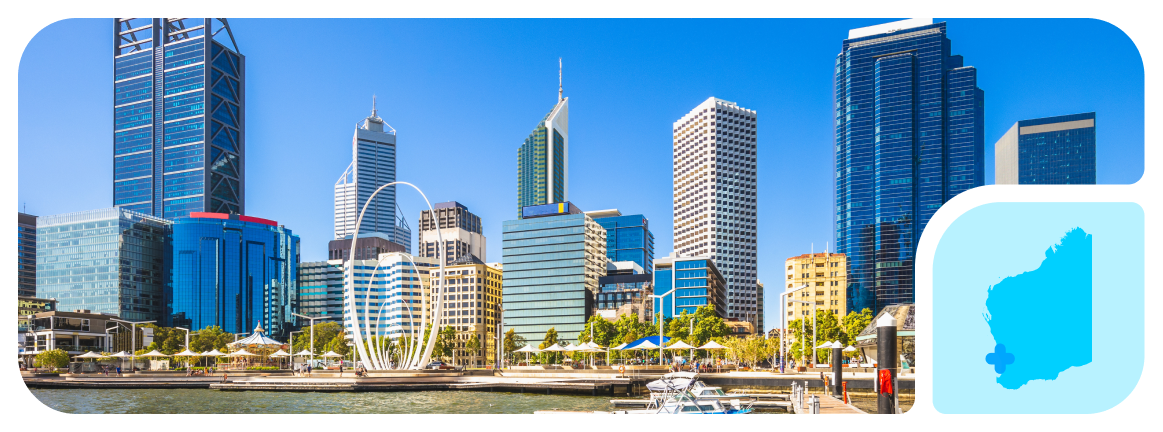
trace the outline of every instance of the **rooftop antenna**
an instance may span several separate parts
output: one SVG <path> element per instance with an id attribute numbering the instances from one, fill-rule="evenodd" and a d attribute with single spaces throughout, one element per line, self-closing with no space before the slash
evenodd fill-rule
<path id="1" fill-rule="evenodd" d="M 560 56 L 559 58 L 559 93 L 558 102 L 560 103 L 563 99 L 562 75 L 562 60 Z"/>
<path id="2" fill-rule="evenodd" d="M 376 96 L 377 95 L 373 94 L 373 102 L 372 117 L 377 117 L 376 100 Z"/>

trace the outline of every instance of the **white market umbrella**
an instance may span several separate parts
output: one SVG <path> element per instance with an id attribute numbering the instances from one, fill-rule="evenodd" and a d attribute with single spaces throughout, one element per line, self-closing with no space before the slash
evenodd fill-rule
<path id="1" fill-rule="evenodd" d="M 659 346 L 652 342 L 647 340 L 631 348 L 626 349 L 629 350 L 646 350 L 655 349 Z"/>
<path id="2" fill-rule="evenodd" d="M 321 355 L 321 357 L 343 357 L 343 355 L 338 354 L 332 351 L 328 351 L 327 353 Z"/>
<path id="3" fill-rule="evenodd" d="M 850 345 L 848 347 L 844 348 L 844 350 L 842 351 L 849 352 L 856 351 L 856 347 L 855 349 L 854 346 Z"/>
<path id="4" fill-rule="evenodd" d="M 725 349 L 726 347 L 714 341 L 710 341 L 708 342 L 702 346 L 697 348 L 698 349 L 710 350 L 713 349 Z"/>
<path id="5" fill-rule="evenodd" d="M 284 357 L 289 356 L 291 355 L 287 353 L 281 349 L 280 349 L 274 353 L 271 354 L 270 357 Z"/>
<path id="6" fill-rule="evenodd" d="M 694 347 L 680 340 L 666 347 L 665 349 L 671 350 L 690 349 L 694 349 Z"/>
<path id="7" fill-rule="evenodd" d="M 170 357 L 170 356 L 159 352 L 158 350 L 154 350 L 150 352 L 142 355 L 140 356 L 143 357 Z"/>
<path id="8" fill-rule="evenodd" d="M 565 351 L 565 348 L 562 347 L 558 344 L 556 343 L 551 346 L 544 349 L 541 351 L 554 352 L 558 352 Z"/>
<path id="9" fill-rule="evenodd" d="M 239 350 L 226 355 L 228 357 L 235 357 L 252 356 L 256 356 L 256 354 L 251 353 L 245 350 L 245 349 L 241 349 Z"/>
<path id="10" fill-rule="evenodd" d="M 173 356 L 178 357 L 193 357 L 202 356 L 202 354 L 190 351 L 191 350 L 187 349 L 179 353 L 173 355 Z"/>
<path id="11" fill-rule="evenodd" d="M 104 358 L 108 356 L 102 355 L 91 351 L 84 354 L 74 356 L 74 358 L 83 358 L 87 359 L 92 358 L 94 359 L 99 358 Z"/>
<path id="12" fill-rule="evenodd" d="M 515 350 L 515 352 L 525 352 L 527 357 L 527 364 L 529 361 L 529 353 L 533 353 L 538 352 L 540 351 L 532 345 L 525 345 L 525 346 L 519 349 Z"/>
<path id="13" fill-rule="evenodd" d="M 202 356 L 213 357 L 218 357 L 225 356 L 227 355 L 221 352 L 216 349 L 214 349 L 210 351 L 202 354 Z"/>
<path id="14" fill-rule="evenodd" d="M 132 356 L 124 351 L 120 351 L 116 353 L 109 356 L 111 357 L 120 358 L 127 358 Z"/>
<path id="15" fill-rule="evenodd" d="M 314 355 L 313 352 L 312 352 L 305 349 L 300 352 L 293 355 L 297 356 L 312 356 Z"/>

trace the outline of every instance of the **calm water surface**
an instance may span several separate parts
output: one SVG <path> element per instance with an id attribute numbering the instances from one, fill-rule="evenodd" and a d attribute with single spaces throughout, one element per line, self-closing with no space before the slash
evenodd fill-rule
<path id="1" fill-rule="evenodd" d="M 254 391 L 234 392 L 203 389 L 29 389 L 38 400 L 53 409 L 67 413 L 213 413 L 217 414 L 284 413 L 403 413 L 408 414 L 441 413 L 471 414 L 490 413 L 531 414 L 535 411 L 557 409 L 576 411 L 611 411 L 610 396 L 581 396 L 462 391 L 378 392 L 351 393 L 273 392 Z"/>

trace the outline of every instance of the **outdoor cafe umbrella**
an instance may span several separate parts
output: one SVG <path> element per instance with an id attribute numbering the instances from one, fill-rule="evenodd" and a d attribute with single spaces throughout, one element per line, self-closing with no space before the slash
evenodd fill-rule
<path id="1" fill-rule="evenodd" d="M 270 357 L 278 358 L 291 356 L 287 353 L 281 349 L 280 349 L 274 353 L 271 354 Z"/>
<path id="2" fill-rule="evenodd" d="M 694 347 L 680 340 L 664 348 L 670 350 L 687 349 L 694 349 Z"/>
<path id="3" fill-rule="evenodd" d="M 80 355 L 74 356 L 74 358 L 94 359 L 99 358 L 104 358 L 109 356 L 102 355 L 91 351 Z"/>
<path id="4" fill-rule="evenodd" d="M 629 343 L 623 343 L 615 347 L 610 348 L 610 351 L 614 350 L 618 350 L 620 351 L 624 349 L 628 344 Z M 608 353 L 607 363 L 609 363 L 609 355 Z M 620 362 L 621 360 L 621 355 L 620 357 Z"/>
<path id="5" fill-rule="evenodd" d="M 343 355 L 338 354 L 333 351 L 329 351 L 326 353 L 321 355 L 321 357 L 329 358 L 333 358 L 338 357 L 342 359 Z"/>
<path id="6" fill-rule="evenodd" d="M 155 350 L 152 351 L 148 353 L 141 355 L 141 357 L 169 357 L 171 356 L 162 353 L 155 349 Z"/>
<path id="7" fill-rule="evenodd" d="M 175 357 L 197 357 L 202 355 L 202 354 L 190 351 L 188 348 L 183 351 L 179 353 L 172 355 Z M 189 360 L 187 360 L 187 368 L 189 368 Z"/>
<path id="8" fill-rule="evenodd" d="M 529 361 L 529 353 L 533 353 L 541 351 L 531 345 L 525 345 L 525 346 L 519 349 L 515 350 L 515 352 L 526 352 L 527 356 L 527 360 L 526 363 L 530 362 Z"/>
<path id="9" fill-rule="evenodd" d="M 555 352 L 559 352 L 567 350 L 565 348 L 560 346 L 560 345 L 556 343 L 551 346 L 544 349 L 541 351 Z"/>
<path id="10" fill-rule="evenodd" d="M 659 346 L 648 340 L 644 340 L 638 344 L 631 347 L 628 347 L 624 350 L 631 350 L 629 351 L 640 350 L 649 350 L 658 348 Z"/>
<path id="11" fill-rule="evenodd" d="M 112 357 L 121 359 L 122 364 L 124 360 L 124 359 L 132 356 L 124 351 L 120 351 L 116 353 L 109 356 Z"/>

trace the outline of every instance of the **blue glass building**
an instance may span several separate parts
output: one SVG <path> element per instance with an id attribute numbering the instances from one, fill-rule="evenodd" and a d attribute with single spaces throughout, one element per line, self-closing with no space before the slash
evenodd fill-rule
<path id="1" fill-rule="evenodd" d="M 203 211 L 240 214 L 244 212 L 245 96 L 245 57 L 240 54 L 226 18 L 116 18 L 114 22 L 113 131 L 114 205 L 153 216 L 172 218 Z"/>
<path id="2" fill-rule="evenodd" d="M 250 332 L 259 323 L 273 338 L 285 337 L 298 323 L 291 313 L 299 311 L 297 269 L 299 262 L 299 238 L 289 230 L 273 221 L 253 217 L 215 213 L 193 213 L 188 216 L 176 218 L 173 223 L 172 282 L 167 291 L 167 325 L 198 329 L 213 325 L 219 326 L 228 333 Z"/>
<path id="3" fill-rule="evenodd" d="M 727 317 L 727 308 L 726 281 L 710 256 L 682 257 L 671 256 L 654 260 L 654 283 L 653 294 L 666 297 L 652 299 L 655 312 L 669 319 L 682 314 L 683 310 L 691 315 L 701 306 L 712 306 L 719 317 Z M 673 289 L 673 294 L 666 295 Z"/>
<path id="4" fill-rule="evenodd" d="M 1026 120 L 1015 123 L 995 145 L 995 184 L 1096 184 L 1096 120 L 1094 112 Z"/>
<path id="5" fill-rule="evenodd" d="M 554 328 L 561 340 L 574 340 L 592 313 L 595 294 L 598 290 L 599 278 L 606 275 L 605 230 L 569 202 L 523 207 L 522 219 L 505 221 L 503 225 L 503 262 L 502 293 L 504 326 L 529 341 L 538 341 L 543 339 L 548 329 Z"/>
<path id="6" fill-rule="evenodd" d="M 976 68 L 965 66 L 961 56 L 952 54 L 945 23 L 932 24 L 931 20 L 909 20 L 852 30 L 835 62 L 835 231 L 837 252 L 848 254 L 848 297 L 852 310 L 879 309 L 886 305 L 912 302 L 914 298 L 913 264 L 917 242 L 927 222 L 941 205 L 961 192 L 984 183 L 984 92 L 976 86 Z"/>
<path id="7" fill-rule="evenodd" d="M 642 215 L 622 215 L 617 209 L 594 212 L 586 212 L 600 225 L 606 229 L 607 237 L 606 256 L 613 262 L 631 261 L 636 263 L 648 273 L 653 271 L 652 263 L 654 259 L 654 238 L 649 228 L 649 221 Z"/>

